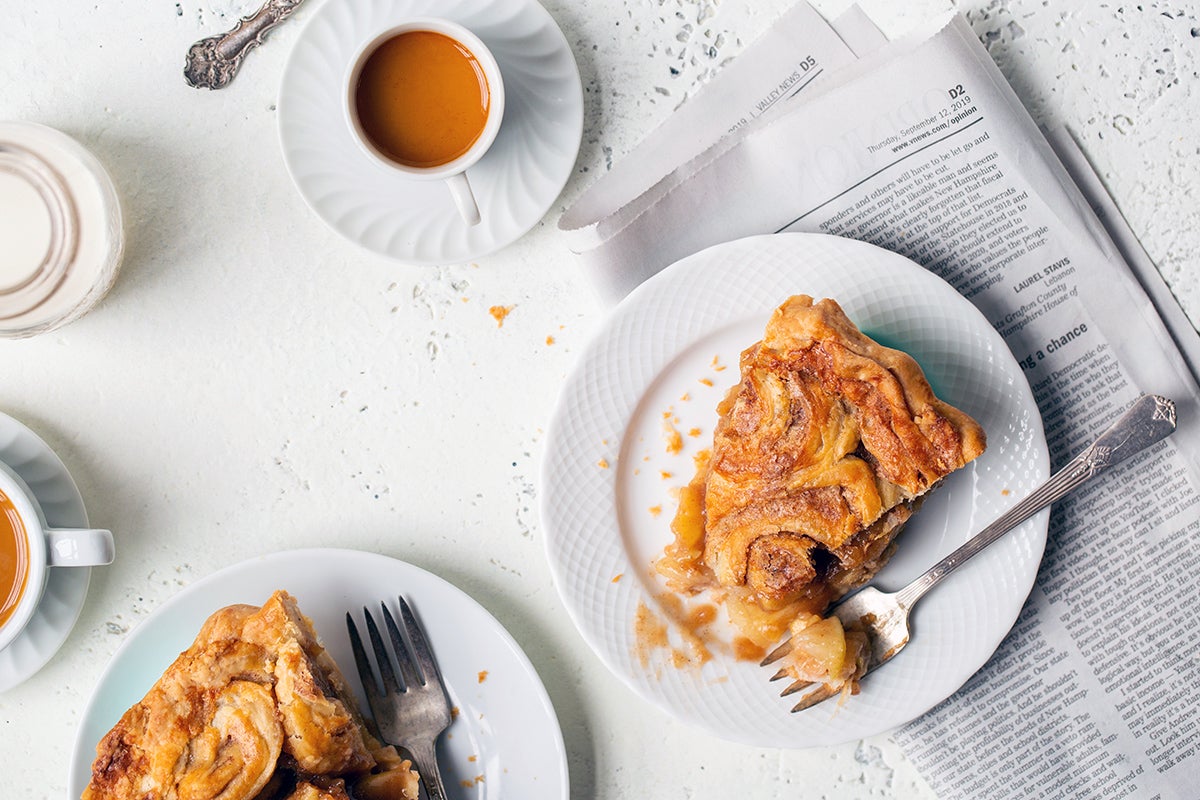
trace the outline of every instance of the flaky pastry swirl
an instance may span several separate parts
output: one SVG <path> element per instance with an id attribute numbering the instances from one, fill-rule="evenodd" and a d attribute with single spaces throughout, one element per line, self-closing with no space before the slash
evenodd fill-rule
<path id="1" fill-rule="evenodd" d="M 908 354 L 882 346 L 860 332 L 835 301 L 799 295 L 786 300 L 772 315 L 761 341 L 742 352 L 741 381 L 722 401 L 704 493 L 705 535 L 704 560 L 722 587 L 747 587 L 765 607 L 778 607 L 809 594 L 818 613 L 832 598 L 870 578 L 883 560 L 886 548 L 912 512 L 914 501 L 944 477 L 984 452 L 985 434 L 973 419 L 937 398 L 917 363 Z"/>
<path id="2" fill-rule="evenodd" d="M 274 593 L 262 607 L 236 605 L 219 610 L 206 621 L 193 644 L 176 659 L 141 701 L 131 707 L 101 741 L 83 800 L 267 800 L 304 797 L 347 798 L 346 785 L 362 785 L 364 800 L 416 800 L 418 778 L 411 765 L 368 733 L 338 667 L 317 640 L 310 621 L 300 613 L 294 598 L 282 591 Z"/>

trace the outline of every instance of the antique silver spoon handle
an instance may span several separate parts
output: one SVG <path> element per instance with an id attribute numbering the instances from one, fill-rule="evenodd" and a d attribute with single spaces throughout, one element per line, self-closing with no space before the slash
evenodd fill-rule
<path id="1" fill-rule="evenodd" d="M 267 33 L 289 17 L 304 0 L 266 0 L 262 7 L 252 15 L 241 19 L 231 31 L 199 40 L 189 49 L 183 75 L 190 85 L 197 88 L 219 89 L 231 83 L 247 52 L 262 43 Z"/>
<path id="2" fill-rule="evenodd" d="M 1176 429 L 1176 409 L 1173 401 L 1156 395 L 1146 395 L 1141 398 L 1095 441 L 1033 492 L 971 539 L 895 594 L 898 600 L 908 607 L 957 568 L 1016 526 L 1063 497 L 1106 468 L 1167 437 Z"/>

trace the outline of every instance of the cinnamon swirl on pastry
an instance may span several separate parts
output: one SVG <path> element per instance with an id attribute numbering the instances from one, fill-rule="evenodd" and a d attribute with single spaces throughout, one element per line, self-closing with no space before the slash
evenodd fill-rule
<path id="1" fill-rule="evenodd" d="M 905 353 L 877 344 L 854 325 L 835 301 L 799 295 L 784 302 L 771 316 L 762 339 L 741 353 L 741 379 L 718 406 L 719 417 L 709 458 L 701 460 L 696 477 L 683 492 L 673 527 L 676 539 L 656 566 L 673 590 L 694 592 L 713 587 L 721 593 L 735 625 L 755 644 L 765 648 L 791 627 L 794 642 L 812 642 L 792 660 L 798 677 L 852 687 L 863 651 L 862 636 L 847 636 L 840 625 L 825 624 L 800 637 L 833 601 L 870 580 L 891 555 L 894 540 L 923 498 L 940 480 L 980 455 L 986 446 L 985 433 L 972 418 L 937 398 L 916 361 Z"/>
<path id="2" fill-rule="evenodd" d="M 375 739 L 367 730 L 338 667 L 319 642 L 311 624 L 287 592 L 278 591 L 261 608 L 240 604 L 219 610 L 206 621 L 192 646 L 183 652 L 142 699 L 130 709 L 99 743 L 85 800 L 272 800 L 276 798 L 346 798 L 346 785 L 365 784 L 367 800 L 416 800 L 418 779 L 409 762 Z M 371 794 L 368 787 L 387 781 L 392 794 Z"/>

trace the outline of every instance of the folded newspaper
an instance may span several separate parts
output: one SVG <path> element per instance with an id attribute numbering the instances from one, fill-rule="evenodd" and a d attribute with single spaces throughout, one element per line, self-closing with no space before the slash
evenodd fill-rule
<path id="1" fill-rule="evenodd" d="M 1200 778 L 1200 668 L 1189 610 L 1200 607 L 1200 399 L 1194 368 L 1200 366 L 1200 339 L 1068 134 L 1040 132 L 965 20 L 955 14 L 890 43 L 856 6 L 829 23 L 802 1 L 568 209 L 559 223 L 605 298 L 614 302 L 661 268 L 706 246 L 752 234 L 792 231 L 820 232 L 868 241 L 909 257 L 946 280 L 985 314 L 1021 363 L 1042 412 L 1053 467 L 1060 467 L 1141 394 L 1157 393 L 1177 401 L 1180 425 L 1176 434 L 1054 507 L 1049 542 L 1034 588 L 1018 621 L 991 661 L 954 696 L 894 734 L 940 797 L 1193 797 Z"/>

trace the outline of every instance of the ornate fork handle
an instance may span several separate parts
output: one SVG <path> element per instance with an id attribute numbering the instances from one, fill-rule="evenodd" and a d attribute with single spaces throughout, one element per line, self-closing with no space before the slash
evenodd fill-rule
<path id="1" fill-rule="evenodd" d="M 252 15 L 241 19 L 231 31 L 203 39 L 193 44 L 188 53 L 184 73 L 185 78 L 191 86 L 198 88 L 219 89 L 231 82 L 248 52 L 263 42 L 267 33 L 289 17 L 304 0 L 266 0 L 262 7 Z"/>
<path id="2" fill-rule="evenodd" d="M 1131 408 L 1095 441 L 1036 490 L 964 544 L 895 594 L 897 601 L 908 608 L 930 589 L 1000 537 L 1035 514 L 1068 494 L 1101 471 L 1167 437 L 1176 429 L 1176 409 L 1173 401 L 1157 395 L 1145 395 L 1135 402 Z"/>

